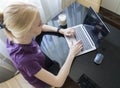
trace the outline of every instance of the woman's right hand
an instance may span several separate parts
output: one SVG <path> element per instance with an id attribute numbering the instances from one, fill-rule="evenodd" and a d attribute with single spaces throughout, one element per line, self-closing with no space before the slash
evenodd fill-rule
<path id="1" fill-rule="evenodd" d="M 83 49 L 83 45 L 81 40 L 78 41 L 74 43 L 72 42 L 70 46 L 70 52 L 69 53 L 75 56 Z"/>

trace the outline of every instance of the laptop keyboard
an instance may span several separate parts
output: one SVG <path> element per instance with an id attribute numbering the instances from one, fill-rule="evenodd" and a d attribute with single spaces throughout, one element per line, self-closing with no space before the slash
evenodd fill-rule
<path id="1" fill-rule="evenodd" d="M 83 26 L 77 26 L 79 27 L 75 27 L 76 35 L 76 40 L 82 40 L 83 46 L 83 51 L 86 50 L 93 48 L 92 47 L 92 45 L 90 43 L 89 38 L 88 40 L 87 36 L 83 30 L 85 29 L 80 28 Z"/>

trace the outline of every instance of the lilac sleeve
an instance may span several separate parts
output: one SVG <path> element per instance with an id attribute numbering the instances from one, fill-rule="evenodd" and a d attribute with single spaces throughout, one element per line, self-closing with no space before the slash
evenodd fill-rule
<path id="1" fill-rule="evenodd" d="M 37 61 L 30 61 L 28 62 L 23 64 L 22 67 L 23 71 L 28 75 L 30 76 L 34 76 L 36 73 L 40 71 L 42 67 L 41 66 Z"/>

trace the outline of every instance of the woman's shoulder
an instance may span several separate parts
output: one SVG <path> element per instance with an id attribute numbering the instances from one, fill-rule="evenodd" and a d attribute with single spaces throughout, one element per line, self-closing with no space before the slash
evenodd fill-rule
<path id="1" fill-rule="evenodd" d="M 16 58 L 17 57 L 18 58 L 22 56 L 23 58 L 23 56 L 26 57 L 31 57 L 31 54 L 32 56 L 35 52 L 36 54 L 37 49 L 36 45 L 34 43 L 28 44 L 17 44 L 12 42 L 7 39 L 7 49 L 9 54 L 12 58 Z"/>
<path id="2" fill-rule="evenodd" d="M 10 56 L 12 60 L 16 65 L 18 67 L 22 65 L 26 65 L 26 64 L 34 62 L 34 61 L 36 57 L 36 55 L 32 53 L 30 52 L 32 51 L 28 51 L 20 50 L 20 49 L 15 51 L 13 52 L 15 53 L 11 52 Z"/>
<path id="3" fill-rule="evenodd" d="M 6 46 L 9 51 L 15 51 L 13 50 L 17 51 L 15 50 L 24 52 L 28 51 L 31 51 L 32 50 L 33 52 L 32 47 L 38 46 L 37 45 L 37 43 L 35 43 L 35 40 L 32 40 L 32 42 L 28 44 L 23 44 L 13 43 L 15 42 L 8 40 L 10 39 L 7 39 L 6 44 L 8 46 Z"/>

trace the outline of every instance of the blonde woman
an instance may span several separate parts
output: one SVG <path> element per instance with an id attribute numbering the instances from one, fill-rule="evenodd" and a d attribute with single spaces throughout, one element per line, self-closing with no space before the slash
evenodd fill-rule
<path id="1" fill-rule="evenodd" d="M 71 44 L 70 50 L 68 55 L 64 64 L 56 75 L 55 75 L 47 69 L 54 63 L 52 60 L 47 60 L 46 56 L 45 56 L 38 45 L 34 39 L 34 37 L 40 34 L 42 33 L 40 32 L 48 32 L 46 31 L 54 32 L 58 32 L 66 36 L 69 36 L 76 33 L 72 30 L 74 29 L 67 29 L 63 30 L 63 29 L 58 30 L 56 29 L 58 28 L 43 24 L 39 14 L 38 9 L 30 4 L 26 3 L 16 3 L 9 5 L 4 11 L 4 12 L 0 14 L 0 28 L 4 30 L 6 35 L 7 35 L 7 41 L 6 43 L 8 52 L 14 63 L 14 64 L 28 82 L 36 88 L 47 88 L 48 85 L 55 87 L 61 87 L 64 83 L 69 73 L 71 65 L 77 53 L 81 51 L 82 47 L 82 45 L 81 41 L 77 41 L 75 44 Z"/>

